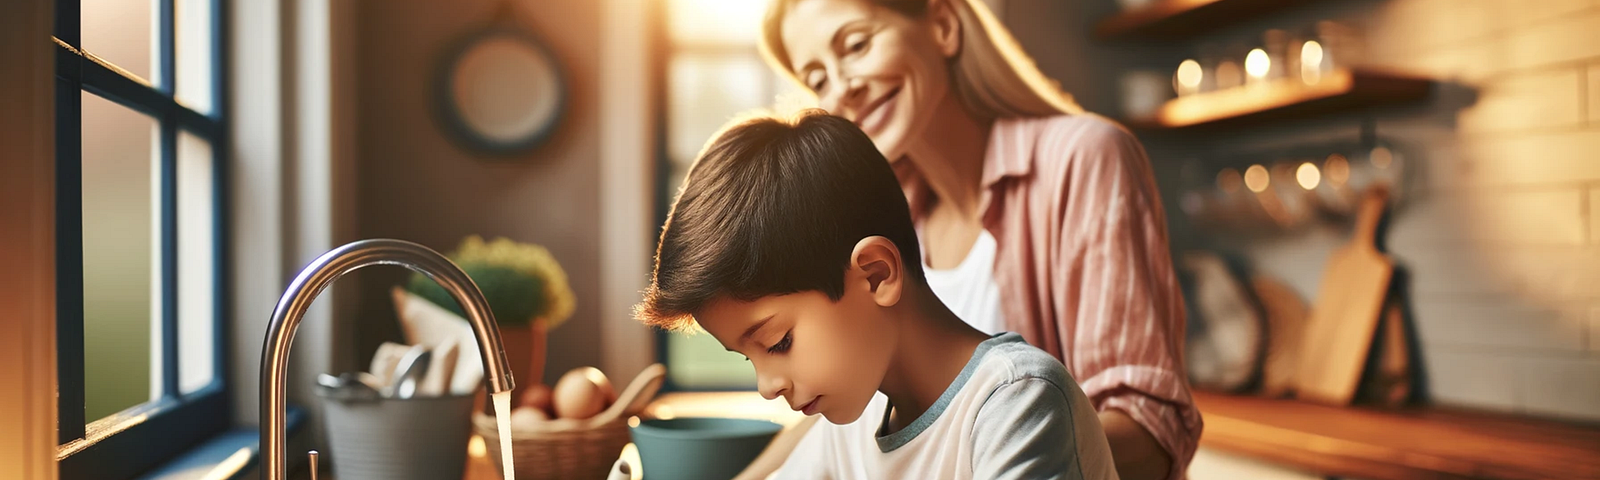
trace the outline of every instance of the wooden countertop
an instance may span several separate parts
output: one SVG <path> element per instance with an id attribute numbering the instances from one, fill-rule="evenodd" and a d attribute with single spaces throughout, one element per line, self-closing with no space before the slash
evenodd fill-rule
<path id="1" fill-rule="evenodd" d="M 1205 422 L 1202 445 L 1271 462 L 1301 467 L 1320 474 L 1386 480 L 1462 478 L 1483 479 L 1600 479 L 1600 427 L 1503 415 L 1423 407 L 1395 410 L 1332 407 L 1295 401 L 1195 392 L 1194 396 Z"/>
<path id="2" fill-rule="evenodd" d="M 1429 408 L 1390 410 L 1333 407 L 1294 401 L 1195 392 L 1195 400 L 1205 418 L 1202 445 L 1276 463 L 1295 466 L 1322 474 L 1386 480 L 1451 479 L 1600 479 L 1600 427 L 1492 414 Z M 791 426 L 804 417 L 779 402 L 768 402 L 754 392 L 690 392 L 663 395 L 646 408 L 645 417 L 717 416 L 764 419 Z M 482 439 L 474 436 L 464 480 L 500 480 L 500 476 L 485 452 Z M 622 456 L 637 466 L 637 454 L 630 445 Z"/>

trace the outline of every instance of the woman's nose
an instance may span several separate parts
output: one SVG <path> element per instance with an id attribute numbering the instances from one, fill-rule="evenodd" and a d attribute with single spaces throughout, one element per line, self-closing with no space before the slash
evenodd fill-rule
<path id="1" fill-rule="evenodd" d="M 843 87 L 834 89 L 820 102 L 820 106 L 829 113 L 852 118 L 853 110 L 860 108 L 860 103 L 865 91 L 865 81 L 850 76 L 837 83 Z"/>

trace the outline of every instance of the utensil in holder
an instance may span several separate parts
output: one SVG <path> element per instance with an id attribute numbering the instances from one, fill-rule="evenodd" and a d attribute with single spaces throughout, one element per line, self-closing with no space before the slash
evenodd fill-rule
<path id="1" fill-rule="evenodd" d="M 423 480 L 460 479 L 464 471 L 472 425 L 473 395 L 404 398 L 382 398 L 371 401 L 347 401 L 324 396 L 319 392 L 324 410 L 324 423 L 331 447 L 330 455 L 335 477 L 341 480 Z"/>

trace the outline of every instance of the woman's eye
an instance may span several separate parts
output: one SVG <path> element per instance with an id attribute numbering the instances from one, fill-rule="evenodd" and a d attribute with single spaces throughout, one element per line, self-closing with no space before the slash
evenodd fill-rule
<path id="1" fill-rule="evenodd" d="M 865 50 L 870 39 L 870 35 L 863 33 L 859 33 L 845 37 L 845 49 L 848 54 L 856 54 Z"/>
<path id="2" fill-rule="evenodd" d="M 787 332 L 781 340 L 768 349 L 768 352 L 772 354 L 778 354 L 786 352 L 790 349 L 792 342 L 792 332 Z"/>
<path id="3" fill-rule="evenodd" d="M 826 84 L 826 80 L 823 78 L 818 78 L 817 80 L 813 81 L 810 87 L 812 91 L 820 93 L 822 89 Z"/>

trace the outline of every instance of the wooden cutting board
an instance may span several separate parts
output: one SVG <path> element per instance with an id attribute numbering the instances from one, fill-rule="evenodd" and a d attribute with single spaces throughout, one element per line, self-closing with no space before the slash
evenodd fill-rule
<path id="1" fill-rule="evenodd" d="M 1388 191 L 1380 185 L 1364 193 L 1357 215 L 1354 232 L 1349 243 L 1333 252 L 1326 265 L 1320 288 L 1305 329 L 1297 378 L 1298 394 L 1300 399 L 1333 405 L 1348 405 L 1354 396 L 1373 341 L 1393 272 L 1392 260 L 1376 248 L 1377 229 L 1387 210 Z"/>
<path id="2" fill-rule="evenodd" d="M 1262 371 L 1260 395 L 1277 399 L 1286 396 L 1294 390 L 1299 368 L 1299 359 L 1309 307 L 1292 288 L 1276 278 L 1263 274 L 1255 274 L 1251 280 L 1251 286 L 1261 305 L 1267 321 L 1267 347 L 1262 363 Z"/>

